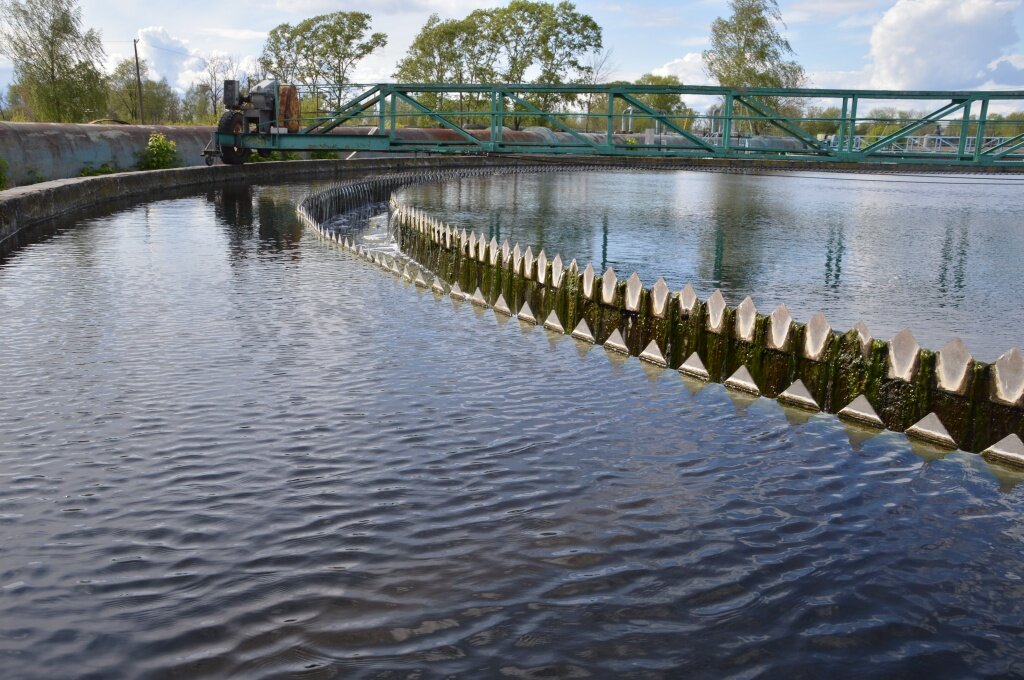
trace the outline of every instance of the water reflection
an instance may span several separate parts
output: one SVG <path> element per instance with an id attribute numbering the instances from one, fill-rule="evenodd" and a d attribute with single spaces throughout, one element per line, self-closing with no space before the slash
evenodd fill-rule
<path id="1" fill-rule="evenodd" d="M 968 220 L 962 215 L 951 218 L 946 224 L 938 272 L 938 291 L 945 296 L 954 295 L 954 300 L 959 301 L 963 300 L 962 292 L 965 287 L 969 246 Z M 947 305 L 949 301 L 940 301 L 940 304 Z"/>
<path id="2" fill-rule="evenodd" d="M 825 275 L 825 284 L 834 290 L 839 287 L 842 275 L 842 261 L 845 249 L 844 240 L 844 230 L 842 225 L 832 224 L 829 228 L 829 236 L 826 248 Z"/>
<path id="3" fill-rule="evenodd" d="M 296 217 L 295 210 L 297 194 L 293 186 L 264 186 L 256 187 L 246 184 L 226 186 L 206 193 L 207 201 L 213 204 L 216 217 L 224 225 L 230 253 L 234 259 L 246 258 L 252 252 L 258 253 L 292 251 L 293 255 L 298 256 L 297 246 L 303 232 L 301 224 Z"/>
<path id="4" fill-rule="evenodd" d="M 785 302 L 799 321 L 823 310 L 835 329 L 847 329 L 863 319 L 876 337 L 887 338 L 908 326 L 923 346 L 939 348 L 954 335 L 962 336 L 976 358 L 990 361 L 1020 341 L 1018 290 L 1024 289 L 1024 268 L 1019 267 L 1019 253 L 1024 252 L 1024 205 L 1015 199 L 1024 183 L 1007 177 L 987 181 L 976 178 L 817 174 L 745 175 L 688 172 L 656 173 L 617 172 L 469 178 L 402 189 L 404 199 L 443 216 L 450 223 L 522 244 L 599 268 L 614 267 L 621 277 L 636 271 L 648 285 L 661 275 L 676 290 L 689 281 L 704 297 L 718 287 L 733 305 L 750 294 L 761 311 Z"/>

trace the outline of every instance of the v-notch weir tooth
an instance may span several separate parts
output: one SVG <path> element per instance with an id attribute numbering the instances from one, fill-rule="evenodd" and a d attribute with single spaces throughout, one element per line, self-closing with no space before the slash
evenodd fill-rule
<path id="1" fill-rule="evenodd" d="M 657 341 L 652 339 L 645 349 L 640 353 L 639 358 L 640 360 L 662 367 L 667 367 L 667 362 L 657 343 Z"/>
<path id="2" fill-rule="evenodd" d="M 604 345 L 606 349 L 614 352 L 629 355 L 629 350 L 619 330 L 614 329 L 608 339 L 605 340 Z"/>

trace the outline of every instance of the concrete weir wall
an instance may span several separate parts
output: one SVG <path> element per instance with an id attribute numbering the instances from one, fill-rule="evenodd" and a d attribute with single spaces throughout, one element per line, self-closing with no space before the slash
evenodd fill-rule
<path id="1" fill-rule="evenodd" d="M 233 183 L 269 183 L 306 179 L 343 180 L 399 171 L 425 172 L 440 168 L 465 168 L 506 166 L 510 163 L 490 159 L 469 157 L 465 158 L 397 158 L 342 161 L 289 161 L 236 166 L 204 166 L 156 171 L 132 172 L 90 177 L 58 180 L 0 191 L 0 259 L 32 240 L 42 231 L 51 228 L 53 219 L 73 215 L 86 210 L 123 201 L 150 199 L 174 194 L 183 190 L 210 188 Z"/>
<path id="2" fill-rule="evenodd" d="M 151 133 L 159 132 L 176 143 L 182 166 L 205 165 L 201 152 L 211 138 L 214 128 L 209 126 L 149 126 L 105 124 L 15 123 L 0 121 L 0 158 L 6 162 L 9 186 L 19 186 L 49 180 L 77 177 L 87 168 L 96 169 L 105 164 L 128 171 L 136 166 L 139 152 L 146 146 Z"/>
<path id="3" fill-rule="evenodd" d="M 765 315 L 758 312 L 749 297 L 735 308 L 729 307 L 719 291 L 700 301 L 691 286 L 672 293 L 662 279 L 647 289 L 635 273 L 624 281 L 611 269 L 601 273 L 554 256 L 457 230 L 416 209 L 393 203 L 393 225 L 402 251 L 414 261 L 411 266 L 366 249 L 323 226 L 331 216 L 371 200 L 384 201 L 394 187 L 423 179 L 435 180 L 467 172 L 453 170 L 421 178 L 400 174 L 345 184 L 313 196 L 300 207 L 300 217 L 326 239 L 438 293 L 463 299 L 576 338 L 700 379 L 724 382 L 727 387 L 814 411 L 834 413 L 865 427 L 898 431 L 935 446 L 985 452 L 986 457 L 1024 466 L 1024 356 L 1015 348 L 990 365 L 973 359 L 958 339 L 937 351 L 920 348 L 908 330 L 887 341 L 873 338 L 863 323 L 845 332 L 835 331 L 820 312 L 805 324 L 794 321 L 784 305 Z M 530 167 L 496 172 L 538 171 Z"/>

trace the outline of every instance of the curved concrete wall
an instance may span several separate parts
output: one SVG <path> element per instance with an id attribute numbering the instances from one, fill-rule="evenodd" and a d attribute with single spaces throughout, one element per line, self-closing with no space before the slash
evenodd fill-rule
<path id="1" fill-rule="evenodd" d="M 214 128 L 206 126 L 154 126 L 0 122 L 0 156 L 7 164 L 8 186 L 19 186 L 39 181 L 78 177 L 85 167 L 98 168 L 106 162 L 125 171 L 136 167 L 138 153 L 145 147 L 152 132 L 160 132 L 175 142 L 183 166 L 195 166 L 205 164 L 201 152 L 211 138 Z"/>
<path id="2" fill-rule="evenodd" d="M 188 189 L 211 187 L 232 183 L 270 183 L 289 180 L 319 178 L 342 179 L 403 170 L 424 170 L 451 167 L 467 167 L 527 165 L 531 162 L 479 157 L 434 157 L 430 158 L 402 158 L 274 162 L 237 166 L 217 165 L 154 171 L 140 171 L 91 177 L 63 179 L 0 191 L 0 259 L 35 238 L 35 232 L 49 228 L 48 222 L 107 204 L 130 200 L 150 199 Z"/>

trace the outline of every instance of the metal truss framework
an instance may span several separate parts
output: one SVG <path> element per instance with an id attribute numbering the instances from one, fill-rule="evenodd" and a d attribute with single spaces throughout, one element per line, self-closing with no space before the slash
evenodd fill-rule
<path id="1" fill-rule="evenodd" d="M 251 131 L 241 135 L 217 134 L 217 143 L 245 148 L 288 151 L 313 150 L 479 154 L 561 154 L 732 159 L 762 159 L 898 164 L 934 164 L 968 166 L 1024 165 L 1024 120 L 1008 134 L 1006 120 L 989 114 L 994 105 L 1004 111 L 1018 107 L 1024 91 L 894 91 L 754 88 L 741 89 L 701 86 L 595 86 L 380 84 L 370 86 L 333 112 L 303 120 L 298 134 L 284 134 L 283 127 Z M 715 98 L 721 103 L 711 114 L 669 113 L 655 109 L 649 102 L 652 95 Z M 910 118 L 888 118 L 885 133 L 869 138 L 857 127 L 882 121 L 876 112 L 879 107 L 901 108 L 910 105 L 929 110 Z M 785 115 L 788 102 L 833 104 L 839 115 L 808 117 Z M 618 132 L 627 122 L 627 114 L 659 129 L 657 135 Z M 546 127 L 555 134 L 532 136 L 509 132 L 508 123 Z M 928 135 L 926 127 L 958 126 L 955 136 Z M 835 132 L 823 138 L 808 131 L 812 124 L 825 122 Z M 421 128 L 445 128 L 448 132 L 434 135 L 409 133 Z M 596 100 L 599 108 L 578 109 L 580 100 Z M 600 132 L 584 132 L 595 122 Z"/>

